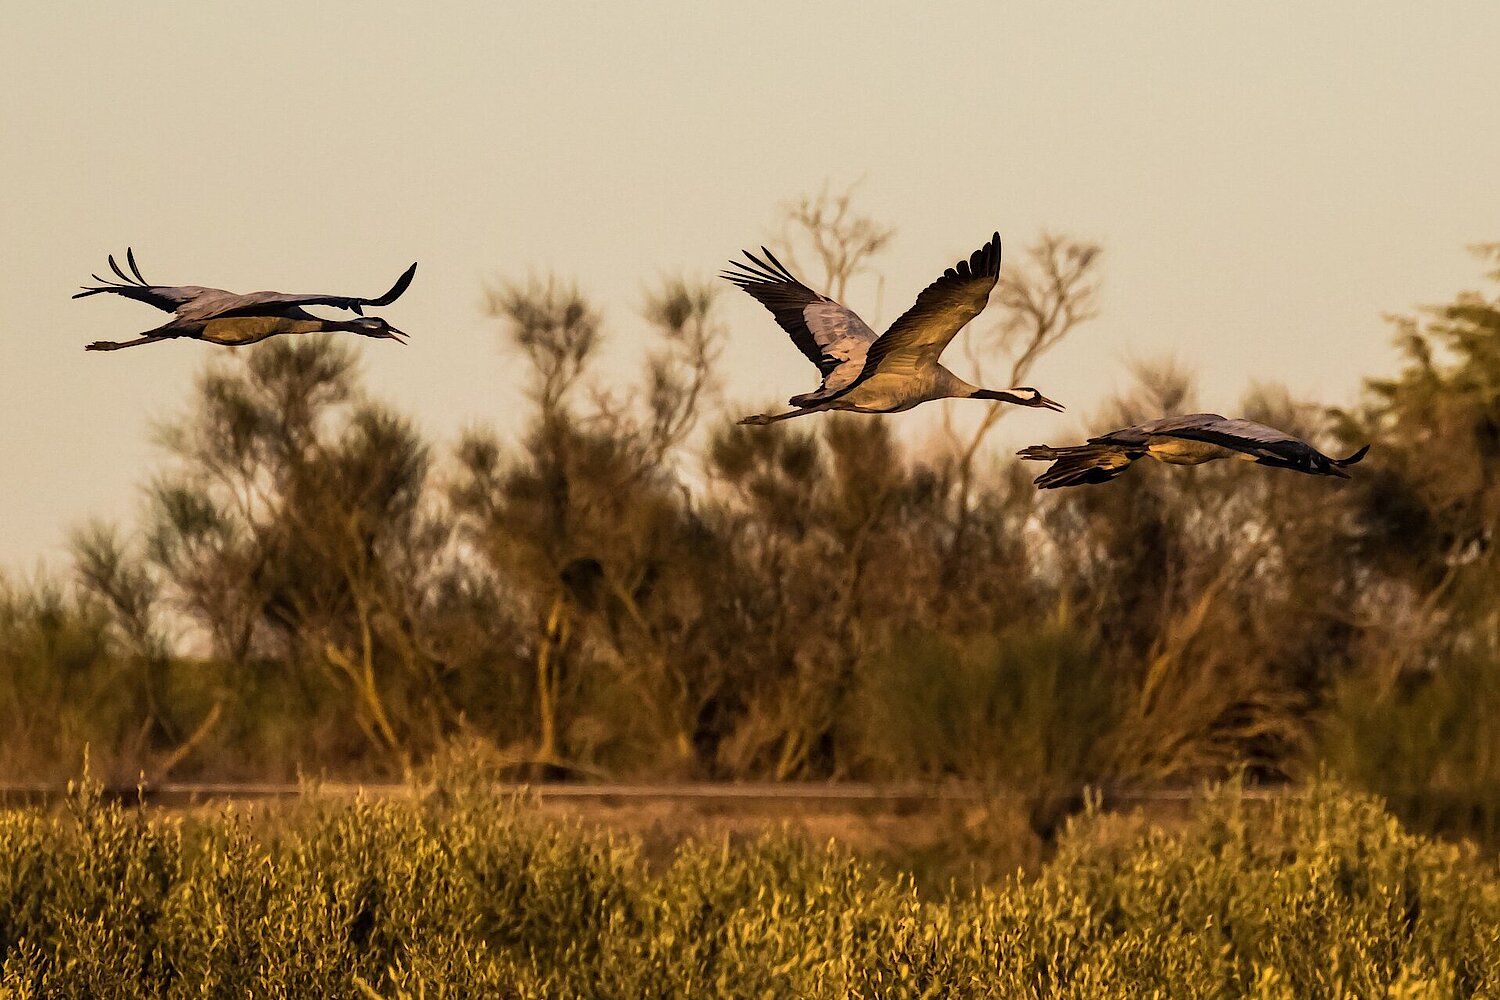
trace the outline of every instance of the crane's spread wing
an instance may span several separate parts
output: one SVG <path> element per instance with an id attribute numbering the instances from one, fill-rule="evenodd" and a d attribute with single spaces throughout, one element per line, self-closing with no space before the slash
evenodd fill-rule
<path id="1" fill-rule="evenodd" d="M 1156 430 L 1155 433 L 1198 440 L 1212 440 L 1216 443 L 1232 441 L 1250 445 L 1275 444 L 1286 442 L 1298 442 L 1299 439 L 1282 431 L 1248 419 L 1232 419 L 1212 414 L 1203 414 L 1198 422 Z"/>
<path id="2" fill-rule="evenodd" d="M 918 370 L 937 363 L 938 358 L 957 333 L 986 307 L 990 293 L 997 283 L 1001 264 L 1001 239 L 996 232 L 990 241 L 965 260 L 960 261 L 920 293 L 912 307 L 895 321 L 891 326 L 870 348 L 860 382 L 879 370 Z"/>
<path id="3" fill-rule="evenodd" d="M 1119 429 L 1100 436 L 1087 439 L 1090 444 L 1112 444 L 1124 446 L 1145 446 L 1152 436 L 1178 436 L 1175 432 L 1226 422 L 1226 418 L 1218 414 L 1208 413 L 1189 414 L 1169 416 Z"/>
<path id="4" fill-rule="evenodd" d="M 1110 435 L 1101 440 L 1115 442 L 1122 433 L 1139 433 L 1142 440 L 1151 437 L 1167 437 L 1208 443 L 1247 455 L 1259 464 L 1312 474 L 1351 478 L 1342 469 L 1360 462 L 1368 450 L 1368 444 L 1342 460 L 1326 455 L 1307 442 L 1275 428 L 1247 419 L 1228 419 L 1216 414 L 1194 414 L 1181 417 L 1166 418 Z"/>
<path id="5" fill-rule="evenodd" d="M 128 248 L 126 257 L 130 275 L 122 269 L 112 254 L 108 258 L 110 268 L 120 280 L 116 281 L 95 274 L 90 275 L 101 284 L 97 286 L 84 286 L 81 291 L 72 295 L 75 299 L 103 293 L 117 294 L 152 306 L 166 312 L 176 312 L 183 306 L 206 293 L 219 292 L 226 295 L 230 293 L 198 286 L 155 286 L 146 281 L 142 276 L 134 258 L 133 249 Z"/>
<path id="6" fill-rule="evenodd" d="M 1152 432 L 1158 435 L 1213 444 L 1262 459 L 1277 460 L 1305 464 L 1310 457 L 1322 454 L 1303 441 L 1269 426 L 1245 419 L 1227 419 L 1214 415 L 1198 415 L 1209 418 L 1200 422 Z"/>
<path id="7" fill-rule="evenodd" d="M 230 296 L 227 300 L 214 303 L 215 310 L 207 316 L 194 315 L 188 318 L 201 319 L 231 316 L 252 315 L 279 311 L 288 307 L 325 306 L 349 310 L 361 315 L 364 307 L 383 307 L 396 301 L 411 284 L 418 264 L 414 262 L 385 294 L 377 297 L 361 297 L 318 294 L 303 294 L 262 291 Z M 198 303 L 194 303 L 193 312 L 198 313 Z M 205 307 L 210 303 L 205 299 Z"/>
<path id="8" fill-rule="evenodd" d="M 836 394 L 854 383 L 864 366 L 867 350 L 877 339 L 873 330 L 851 310 L 828 297 L 818 294 L 801 282 L 763 246 L 764 261 L 746 250 L 747 263 L 733 261 L 720 275 L 748 293 L 767 308 L 803 354 L 818 368 L 823 380 L 819 390 L 797 399 L 812 401 Z"/>
<path id="9" fill-rule="evenodd" d="M 114 281 L 93 275 L 99 286 L 86 286 L 72 298 L 79 298 L 102 293 L 117 294 L 176 314 L 185 321 L 200 322 L 220 317 L 263 314 L 304 305 L 324 305 L 351 310 L 360 315 L 364 306 L 383 306 L 395 301 L 411 283 L 417 264 L 413 264 L 384 295 L 374 298 L 344 296 L 291 294 L 268 291 L 241 294 L 203 286 L 155 286 L 143 279 L 131 249 L 127 248 L 129 275 L 123 270 L 111 254 L 108 259 L 111 269 L 120 280 Z"/>

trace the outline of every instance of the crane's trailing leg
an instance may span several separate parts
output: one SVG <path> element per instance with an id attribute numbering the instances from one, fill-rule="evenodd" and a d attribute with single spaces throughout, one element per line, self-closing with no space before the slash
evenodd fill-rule
<path id="1" fill-rule="evenodd" d="M 798 409 L 776 414 L 757 414 L 745 417 L 737 422 L 741 425 L 767 425 L 779 421 L 823 411 L 816 409 Z"/>
<path id="2" fill-rule="evenodd" d="M 119 342 L 101 341 L 93 342 L 85 346 L 85 351 L 112 351 L 130 347 L 138 346 L 172 338 L 164 335 L 154 335 L 148 334 L 129 341 Z"/>

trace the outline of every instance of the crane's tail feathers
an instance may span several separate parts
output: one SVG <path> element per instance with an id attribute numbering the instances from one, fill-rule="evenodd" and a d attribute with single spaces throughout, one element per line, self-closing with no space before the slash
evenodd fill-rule
<path id="1" fill-rule="evenodd" d="M 1031 446 L 1023 449 L 1016 454 L 1024 460 L 1053 461 L 1053 465 L 1033 480 L 1041 490 L 1107 482 L 1122 473 L 1138 457 L 1112 445 L 1089 444 L 1069 447 Z"/>

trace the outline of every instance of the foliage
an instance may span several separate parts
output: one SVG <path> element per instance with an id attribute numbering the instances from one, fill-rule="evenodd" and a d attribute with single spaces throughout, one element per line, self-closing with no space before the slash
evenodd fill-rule
<path id="1" fill-rule="evenodd" d="M 1500 298 L 1471 291 L 1418 317 L 1395 320 L 1405 365 L 1392 378 L 1372 380 L 1360 407 L 1336 414 L 1345 435 L 1378 435 L 1382 443 L 1380 459 L 1359 481 L 1354 510 L 1359 557 L 1369 567 L 1358 607 L 1365 637 L 1359 653 L 1360 669 L 1338 679 L 1325 716 L 1328 754 L 1342 770 L 1401 805 L 1407 815 L 1435 827 L 1496 837 L 1500 832 L 1500 749 L 1489 711 L 1500 696 L 1500 461 Z M 1482 260 L 1500 263 L 1500 245 L 1475 248 Z"/>
<path id="2" fill-rule="evenodd" d="M 643 863 L 639 844 L 540 819 L 522 803 L 498 799 L 460 781 L 413 799 L 341 802 L 313 797 L 277 815 L 155 813 L 102 802 L 84 785 L 62 812 L 13 811 L 0 815 L 0 976 L 9 995 L 120 997 L 223 995 L 365 997 L 473 996 L 566 997 L 717 996 L 882 997 L 1205 996 L 1290 997 L 1488 995 L 1500 976 L 1500 877 L 1471 851 L 1409 835 L 1374 800 L 1319 783 L 1302 799 L 1248 802 L 1233 785 L 1198 802 L 1190 818 L 1169 828 L 1092 811 L 1069 824 L 1054 859 L 1035 872 L 937 900 L 922 896 L 905 877 L 882 878 L 855 856 L 774 833 L 744 844 L 688 840 L 660 870 Z"/>

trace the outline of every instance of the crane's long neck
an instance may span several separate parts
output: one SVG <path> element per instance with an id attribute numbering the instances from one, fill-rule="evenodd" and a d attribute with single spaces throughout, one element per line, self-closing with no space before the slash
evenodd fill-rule
<path id="1" fill-rule="evenodd" d="M 977 387 L 943 369 L 950 390 L 948 395 L 959 398 L 966 398 L 1013 403 L 1023 402 L 1024 398 L 1012 392 L 1001 390 L 994 390 Z"/>
<path id="2" fill-rule="evenodd" d="M 1026 402 L 1025 398 L 1010 392 L 998 390 L 992 390 L 974 386 L 945 368 L 939 366 L 940 395 L 952 398 L 964 398 L 1014 403 Z"/>
<path id="3" fill-rule="evenodd" d="M 976 389 L 968 394 L 968 398 L 1014 403 L 1027 403 L 1029 398 L 1020 396 L 1014 393 L 1001 390 Z"/>
<path id="4" fill-rule="evenodd" d="M 980 398 L 980 394 L 986 391 L 969 383 L 942 366 L 938 364 L 937 371 L 938 388 L 940 396 L 951 398 Z"/>

